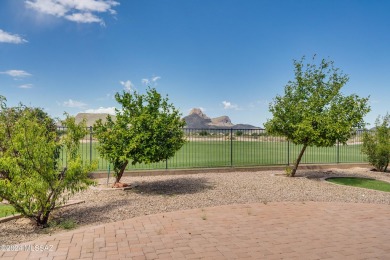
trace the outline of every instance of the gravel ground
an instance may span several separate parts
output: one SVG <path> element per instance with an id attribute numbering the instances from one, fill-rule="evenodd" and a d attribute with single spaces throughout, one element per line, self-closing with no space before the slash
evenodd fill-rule
<path id="1" fill-rule="evenodd" d="M 296 178 L 289 178 L 282 176 L 278 176 L 281 172 L 271 171 L 245 172 L 213 173 L 200 174 L 132 177 L 122 177 L 122 183 L 134 183 L 138 186 L 130 190 L 104 190 L 107 179 L 97 179 L 99 185 L 75 195 L 74 199 L 85 200 L 85 203 L 71 206 L 57 210 L 53 215 L 55 219 L 70 219 L 77 223 L 77 228 L 117 221 L 144 215 L 188 209 L 199 208 L 230 204 L 253 203 L 262 203 L 282 201 L 313 201 L 363 203 L 390 204 L 390 193 L 333 184 L 320 180 L 324 177 L 341 176 L 351 176 L 370 177 L 390 182 L 390 173 L 383 173 L 373 172 L 363 168 L 342 169 L 335 169 L 320 171 L 298 171 Z M 42 229 L 35 227 L 28 219 L 17 219 L 0 224 L 1 235 L 0 244 L 12 244 L 30 241 L 39 237 L 66 231 L 58 227 Z"/>

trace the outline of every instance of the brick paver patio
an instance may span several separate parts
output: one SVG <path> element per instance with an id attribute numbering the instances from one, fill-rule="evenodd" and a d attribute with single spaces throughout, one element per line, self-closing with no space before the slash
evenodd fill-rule
<path id="1" fill-rule="evenodd" d="M 50 245 L 52 250 L 13 252 L 0 251 L 0 259 L 390 259 L 390 206 L 386 205 L 312 202 L 281 202 L 275 203 L 219 206 L 211 208 L 189 210 L 145 216 L 93 227 L 85 228 L 43 238 L 22 245 Z"/>

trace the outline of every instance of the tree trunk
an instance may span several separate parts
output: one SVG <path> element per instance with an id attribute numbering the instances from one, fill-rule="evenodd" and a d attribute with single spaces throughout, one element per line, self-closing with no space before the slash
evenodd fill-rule
<path id="1" fill-rule="evenodd" d="M 126 161 L 122 166 L 119 173 L 117 174 L 116 179 L 114 185 L 117 183 L 119 183 L 122 176 L 128 164 L 128 161 Z"/>
<path id="2" fill-rule="evenodd" d="M 39 215 L 34 218 L 38 226 L 47 227 L 48 223 L 49 215 L 50 215 L 50 211 L 44 214 Z"/>
<path id="3" fill-rule="evenodd" d="M 291 173 L 291 177 L 294 177 L 298 168 L 300 162 L 307 147 L 307 144 L 305 144 L 302 149 L 295 163 L 294 168 L 293 168 Z"/>

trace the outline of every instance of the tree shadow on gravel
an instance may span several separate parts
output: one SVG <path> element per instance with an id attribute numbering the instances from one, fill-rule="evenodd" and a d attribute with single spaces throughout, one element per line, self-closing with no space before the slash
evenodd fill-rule
<path id="1" fill-rule="evenodd" d="M 167 196 L 188 194 L 192 194 L 204 191 L 204 190 L 213 189 L 214 185 L 207 180 L 207 178 L 194 178 L 182 177 L 184 178 L 179 178 L 161 181 L 145 182 L 138 183 L 138 186 L 134 187 L 132 191 L 139 194 L 152 195 L 167 195 Z"/>
<path id="2" fill-rule="evenodd" d="M 314 180 L 319 181 L 323 178 L 340 177 L 351 177 L 355 176 L 349 173 L 337 172 L 330 170 L 327 171 L 309 171 L 297 172 L 296 177 L 302 177 L 306 178 L 310 180 Z M 362 173 L 360 173 L 356 175 L 358 177 L 370 177 L 369 175 Z"/>
<path id="3" fill-rule="evenodd" d="M 131 202 L 127 199 L 119 199 L 117 200 L 110 201 L 99 206 L 93 205 L 89 205 L 81 204 L 64 208 L 56 212 L 55 213 L 56 218 L 67 219 L 71 219 L 75 220 L 79 224 L 90 224 L 110 222 L 114 221 L 110 218 L 105 216 L 102 212 L 111 211 L 121 211 Z"/>
<path id="4" fill-rule="evenodd" d="M 58 209 L 52 212 L 49 222 L 49 227 L 44 228 L 38 227 L 35 223 L 30 221 L 26 218 L 22 218 L 3 223 L 0 223 L 1 234 L 5 236 L 0 238 L 0 244 L 7 244 L 6 240 L 7 235 L 20 238 L 19 242 L 24 242 L 28 241 L 23 237 L 28 237 L 33 234 L 48 235 L 57 233 L 57 230 L 62 228 L 51 227 L 50 224 L 63 220 L 74 220 L 78 226 L 82 226 L 92 224 L 99 224 L 114 221 L 101 213 L 107 210 L 117 211 L 130 202 L 124 198 L 123 200 L 111 201 L 99 206 L 80 204 Z M 32 239 L 36 239 L 38 237 L 33 236 Z"/>
<path id="5" fill-rule="evenodd" d="M 303 171 L 301 172 L 297 172 L 296 177 L 303 177 L 309 179 L 319 179 L 325 177 L 331 177 L 335 175 L 339 175 L 341 173 L 336 173 L 332 171 Z"/>

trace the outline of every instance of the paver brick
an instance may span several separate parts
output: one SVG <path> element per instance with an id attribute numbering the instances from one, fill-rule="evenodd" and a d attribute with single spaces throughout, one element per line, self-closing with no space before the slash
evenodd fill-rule
<path id="1" fill-rule="evenodd" d="M 390 207 L 386 205 L 308 202 L 283 202 L 279 203 L 231 205 L 166 213 L 140 217 L 103 225 L 81 229 L 36 240 L 26 244 L 44 245 L 53 245 L 53 252 L 0 252 L 0 259 L 140 259 L 332 259 L 387 259 L 390 253 L 390 245 L 388 238 L 390 231 Z M 203 214 L 207 216 L 207 221 L 202 219 Z"/>

